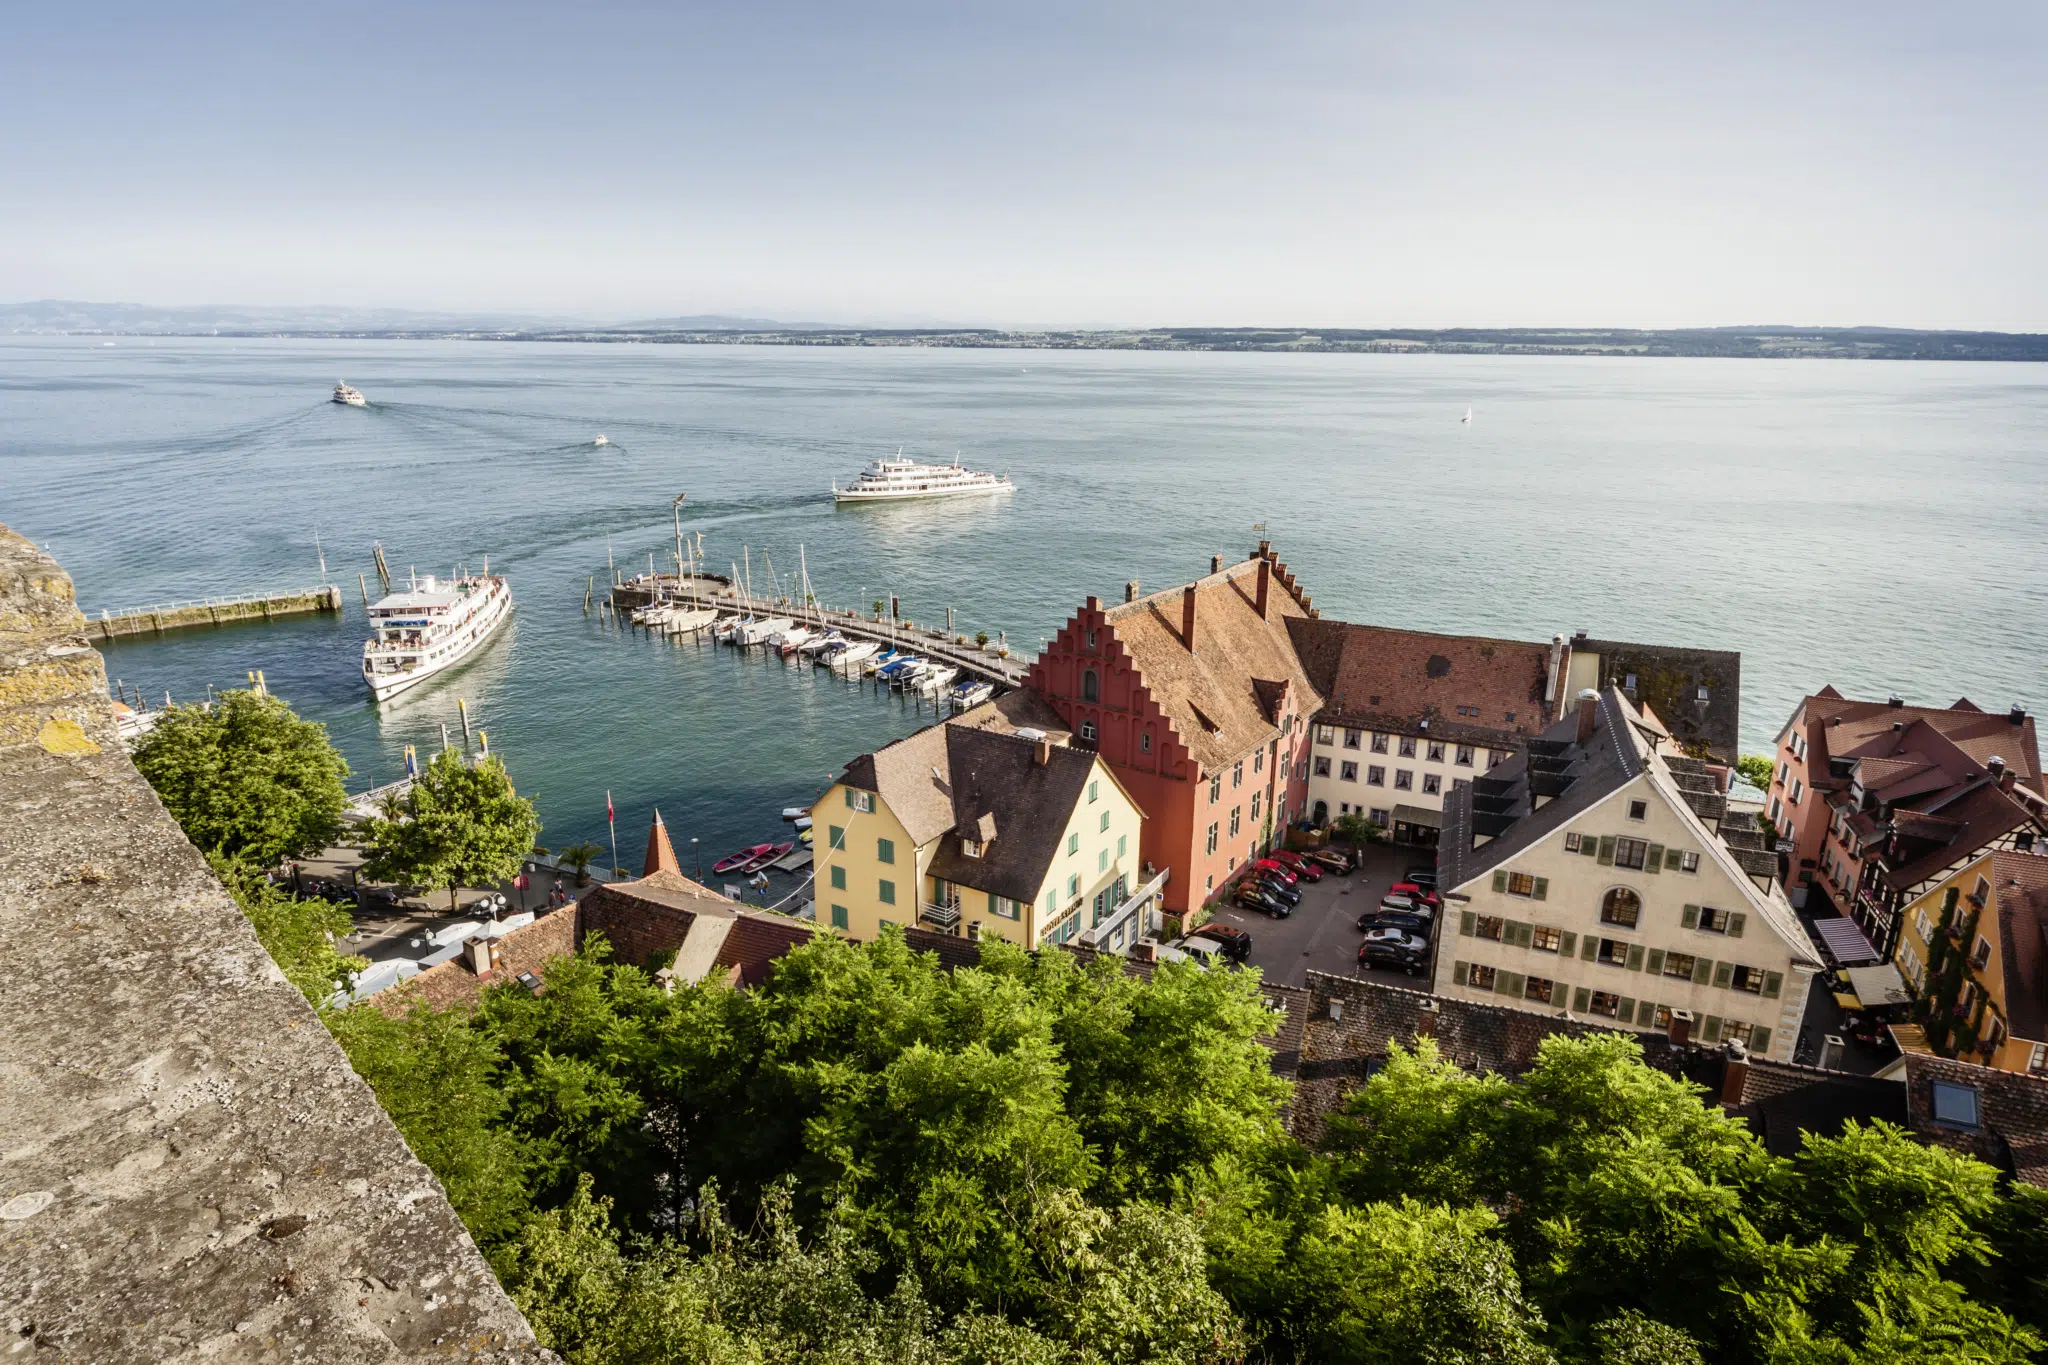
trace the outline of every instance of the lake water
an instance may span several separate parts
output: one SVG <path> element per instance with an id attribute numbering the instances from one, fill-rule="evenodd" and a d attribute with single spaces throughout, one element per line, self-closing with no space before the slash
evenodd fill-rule
<path id="1" fill-rule="evenodd" d="M 2047 596 L 2048 367 L 2025 365 L 445 343 L 0 338 L 0 519 L 54 550 L 88 611 L 315 583 L 315 532 L 349 601 L 345 616 L 185 633 L 108 648 L 109 674 L 153 697 L 195 698 L 262 668 L 273 690 L 328 727 L 364 786 L 400 774 L 405 744 L 435 749 L 462 696 L 523 789 L 538 795 L 550 846 L 605 837 L 604 795 L 615 794 L 623 859 L 636 868 L 650 809 L 661 807 L 687 866 L 781 831 L 777 809 L 806 800 L 847 761 L 931 717 L 802 667 L 604 629 L 581 609 L 586 583 L 671 545 L 669 501 L 679 491 L 715 570 L 750 552 L 757 586 L 806 560 L 819 596 L 837 605 L 897 594 L 908 617 L 998 633 L 1028 655 L 1088 593 L 1117 600 L 1127 579 L 1164 588 L 1270 538 L 1327 615 L 1381 624 L 1542 640 L 1558 631 L 1741 650 L 1744 747 L 1764 749 L 1800 695 L 1830 681 L 1846 693 L 1944 704 L 1965 693 L 1987 709 L 2048 698 L 2038 683 Z M 398 577 L 490 561 L 511 578 L 519 611 L 511 631 L 459 671 L 379 708 L 356 675 L 364 625 L 355 583 L 380 539 Z M 836 509 L 827 485 L 896 448 L 1012 473 L 1018 491 L 996 500 Z M 338 377 L 366 391 L 366 410 L 326 401 Z"/>

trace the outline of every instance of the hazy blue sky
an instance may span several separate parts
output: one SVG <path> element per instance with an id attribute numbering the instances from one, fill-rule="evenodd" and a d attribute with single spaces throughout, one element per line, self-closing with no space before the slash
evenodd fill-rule
<path id="1" fill-rule="evenodd" d="M 719 311 L 804 319 L 1075 324 L 1871 323 L 2048 331 L 2048 3 L 1488 4 L 847 4 L 113 4 L 10 5 L 0 48 L 0 298 L 546 310 L 619 317 Z"/>

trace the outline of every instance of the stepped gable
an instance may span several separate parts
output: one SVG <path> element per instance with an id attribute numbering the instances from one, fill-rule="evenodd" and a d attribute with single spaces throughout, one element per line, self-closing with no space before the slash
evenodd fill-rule
<path id="1" fill-rule="evenodd" d="M 1068 822 L 1096 768 L 1094 752 L 1036 742 L 1008 734 L 947 724 L 935 727 L 944 733 L 944 783 L 952 803 L 949 827 L 928 869 L 929 876 L 1020 902 L 1034 901 L 1057 853 Z M 962 847 L 965 838 L 983 841 L 978 856 L 969 856 Z M 1116 782 L 1106 771 L 1103 780 Z"/>
<path id="2" fill-rule="evenodd" d="M 1574 653 L 1593 653 L 1600 658 L 1601 684 L 1622 687 L 1632 674 L 1637 682 L 1629 700 L 1660 717 L 1680 743 L 1689 749 L 1705 748 L 1723 761 L 1732 763 L 1739 753 L 1741 656 L 1739 652 L 1593 639 L 1576 633 L 1569 643 Z M 1701 687 L 1707 688 L 1708 700 L 1702 704 L 1697 696 Z"/>
<path id="3" fill-rule="evenodd" d="M 1275 686 L 1284 682 L 1310 714 L 1322 700 L 1298 659 L 1285 621 L 1314 615 L 1310 601 L 1264 542 L 1254 557 L 1182 586 L 1105 608 L 1102 617 L 1147 690 L 1192 758 L 1213 773 L 1278 735 L 1269 710 Z M 1195 626 L 1192 649 L 1184 631 L 1191 596 Z M 1266 583 L 1264 616 L 1258 608 L 1262 575 Z"/>
<path id="4" fill-rule="evenodd" d="M 474 1245 L 434 1174 L 417 1159 L 304 997 L 284 979 L 239 909 L 128 758 L 115 727 L 101 656 L 88 645 L 68 574 L 27 540 L 0 525 L 0 912 L 8 968 L 0 988 L 0 1206 L 0 1287 L 12 1359 L 77 1361 L 289 1359 L 307 1365 L 449 1361 L 494 1365 L 550 1360 Z"/>
<path id="5" fill-rule="evenodd" d="M 1545 699 L 1564 679 L 1552 679 L 1552 645 L 1289 617 L 1287 625 L 1306 670 L 1326 702 L 1320 723 L 1399 733 L 1427 730 L 1431 738 L 1510 750 L 1518 740 L 1541 732 L 1551 720 L 1552 703 Z"/>

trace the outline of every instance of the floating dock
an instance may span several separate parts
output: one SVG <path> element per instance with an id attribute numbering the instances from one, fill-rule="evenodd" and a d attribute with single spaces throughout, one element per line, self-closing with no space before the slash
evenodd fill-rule
<path id="1" fill-rule="evenodd" d="M 88 618 L 87 631 L 102 641 L 168 631 L 318 613 L 339 613 L 342 609 L 342 595 L 339 586 L 329 585 L 290 592 L 162 603 L 119 612 L 102 611 L 97 618 Z"/>
<path id="2" fill-rule="evenodd" d="M 856 610 L 814 604 L 800 607 L 792 601 L 754 597 L 721 581 L 681 578 L 671 573 L 630 579 L 611 588 L 613 610 L 623 615 L 659 601 L 718 610 L 722 613 L 766 617 L 787 616 L 807 626 L 838 631 L 845 637 L 873 641 L 957 667 L 963 675 L 1008 688 L 1020 687 L 1028 664 L 993 647 L 982 647 L 963 637 L 863 614 Z"/>

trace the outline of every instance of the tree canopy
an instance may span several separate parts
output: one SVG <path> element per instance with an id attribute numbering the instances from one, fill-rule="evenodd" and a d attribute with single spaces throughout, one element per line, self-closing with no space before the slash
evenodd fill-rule
<path id="1" fill-rule="evenodd" d="M 299 719 L 283 700 L 251 689 L 221 692 L 208 703 L 169 707 L 137 748 L 133 760 L 192 842 L 203 852 L 270 869 L 286 859 L 308 857 L 337 840 L 347 799 L 342 780 L 350 770 L 320 724 Z"/>
<path id="2" fill-rule="evenodd" d="M 827 937 L 795 949 L 745 993 L 711 983 L 667 992 L 596 940 L 547 968 L 543 992 L 497 986 L 472 1014 L 334 1015 L 336 1032 L 423 1159 L 433 1166 L 543 1339 L 579 1365 L 672 1361 L 1229 1362 L 1864 1365 L 1893 1361 L 2022 1361 L 2042 1349 L 2048 1197 L 1999 1187 L 1991 1169 L 1882 1125 L 1849 1128 L 1778 1159 L 1690 1085 L 1649 1067 L 1627 1037 L 1552 1038 L 1515 1081 L 1463 1072 L 1425 1041 L 1390 1053 L 1307 1146 L 1287 1135 L 1257 975 L 1166 963 L 1141 978 L 1115 962 L 985 941 L 979 967 L 948 972 L 893 931 L 865 946 Z"/>
<path id="3" fill-rule="evenodd" d="M 501 760 L 491 755 L 471 763 L 450 749 L 435 755 L 398 804 L 399 815 L 374 820 L 369 834 L 373 847 L 361 874 L 372 879 L 449 891 L 451 910 L 458 886 L 487 888 L 517 875 L 539 836 L 542 825 L 532 800 L 518 795 Z"/>

